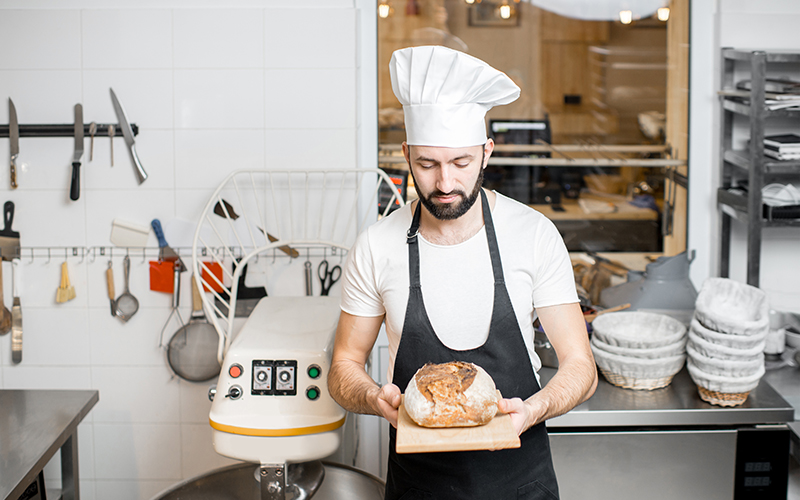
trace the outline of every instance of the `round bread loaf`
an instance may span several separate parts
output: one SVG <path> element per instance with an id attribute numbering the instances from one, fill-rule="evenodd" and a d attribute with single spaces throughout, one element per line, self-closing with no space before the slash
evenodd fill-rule
<path id="1" fill-rule="evenodd" d="M 462 427 L 483 425 L 492 420 L 496 413 L 499 396 L 492 378 L 483 368 L 471 363 L 456 361 L 440 364 L 427 364 L 418 370 L 407 385 L 403 402 L 407 413 L 418 425 L 426 427 Z"/>

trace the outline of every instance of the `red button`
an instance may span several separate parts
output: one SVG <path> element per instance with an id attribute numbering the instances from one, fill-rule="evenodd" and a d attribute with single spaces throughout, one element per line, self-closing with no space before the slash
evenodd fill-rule
<path id="1" fill-rule="evenodd" d="M 229 368 L 229 373 L 231 377 L 236 378 L 240 377 L 242 374 L 242 367 L 237 364 L 233 365 Z"/>

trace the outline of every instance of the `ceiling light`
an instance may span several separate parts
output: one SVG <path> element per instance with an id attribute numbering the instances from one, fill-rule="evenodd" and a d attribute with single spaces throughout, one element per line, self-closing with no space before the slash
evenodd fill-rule
<path id="1" fill-rule="evenodd" d="M 669 19 L 670 11 L 671 10 L 667 7 L 662 7 L 657 10 L 657 17 L 660 21 L 665 22 Z"/>
<path id="2" fill-rule="evenodd" d="M 632 21 L 632 11 L 628 10 L 624 10 L 619 12 L 619 18 L 621 23 L 626 25 L 631 23 Z"/>
<path id="3" fill-rule="evenodd" d="M 499 6 L 498 10 L 500 18 L 505 19 L 510 19 L 512 15 L 512 7 L 508 4 L 507 3 L 503 3 L 503 4 Z"/>

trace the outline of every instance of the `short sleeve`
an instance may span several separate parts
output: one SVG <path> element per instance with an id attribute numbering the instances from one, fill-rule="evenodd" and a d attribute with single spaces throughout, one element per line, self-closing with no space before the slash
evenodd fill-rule
<path id="1" fill-rule="evenodd" d="M 346 313 L 357 316 L 370 317 L 375 317 L 383 315 L 385 311 L 382 299 L 377 289 L 375 267 L 370 245 L 369 230 L 361 233 L 348 255 L 343 274 L 342 285 L 341 308 Z"/>
<path id="2" fill-rule="evenodd" d="M 534 307 L 542 307 L 579 302 L 570 257 L 563 239 L 554 224 L 547 219 L 541 226 L 540 234 L 537 240 L 537 250 L 534 255 L 536 272 L 534 284 L 533 299 Z"/>

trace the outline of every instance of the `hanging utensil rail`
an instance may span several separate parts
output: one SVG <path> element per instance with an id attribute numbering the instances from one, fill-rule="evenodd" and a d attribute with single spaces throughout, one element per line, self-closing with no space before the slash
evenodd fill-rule
<path id="1" fill-rule="evenodd" d="M 74 124 L 19 124 L 19 137 L 74 137 Z M 116 124 L 106 124 L 96 123 L 97 127 L 93 137 L 109 137 L 109 126 L 113 129 L 115 135 L 122 137 L 122 130 L 120 126 Z M 0 138 L 9 137 L 9 125 L 0 125 Z M 91 136 L 90 123 L 84 123 L 84 136 Z M 139 130 L 137 124 L 130 124 L 135 136 Z"/>

